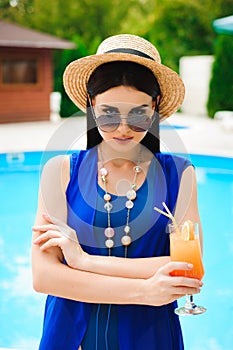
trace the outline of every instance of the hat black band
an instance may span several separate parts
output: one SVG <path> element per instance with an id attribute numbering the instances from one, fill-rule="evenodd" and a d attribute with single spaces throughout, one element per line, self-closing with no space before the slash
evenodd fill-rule
<path id="1" fill-rule="evenodd" d="M 150 59 L 154 61 L 155 60 L 148 55 L 140 51 L 133 49 L 123 48 L 119 48 L 117 49 L 113 49 L 109 51 L 106 51 L 106 53 L 126 53 L 135 55 L 149 59 Z"/>

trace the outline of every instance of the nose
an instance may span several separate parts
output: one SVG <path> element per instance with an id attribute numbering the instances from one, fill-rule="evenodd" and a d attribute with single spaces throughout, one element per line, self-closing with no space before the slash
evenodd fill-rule
<path id="1" fill-rule="evenodd" d="M 129 128 L 127 121 L 127 118 L 121 118 L 121 121 L 119 125 L 118 130 L 123 133 L 124 132 L 128 132 L 130 130 L 130 126 Z"/>

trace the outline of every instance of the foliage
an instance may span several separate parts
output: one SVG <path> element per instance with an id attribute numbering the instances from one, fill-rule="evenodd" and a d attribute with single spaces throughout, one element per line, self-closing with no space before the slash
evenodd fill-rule
<path id="1" fill-rule="evenodd" d="M 179 60 L 181 56 L 202 55 L 211 54 L 213 51 L 213 43 L 216 35 L 213 30 L 212 26 L 212 22 L 216 17 L 221 16 L 222 12 L 221 6 L 222 0 L 216 0 L 214 5 L 211 0 L 194 0 L 196 1 L 178 0 L 174 1 L 168 0 L 161 0 L 153 9 L 154 18 L 151 22 L 151 26 L 145 35 L 145 37 L 156 45 L 159 49 L 163 63 L 177 71 L 179 70 Z M 228 0 L 224 2 L 225 10 L 227 7 L 232 10 L 232 0 L 229 1 L 229 7 L 227 4 Z"/>
<path id="2" fill-rule="evenodd" d="M 213 118 L 216 111 L 221 110 L 233 110 L 233 98 L 232 100 L 233 92 L 233 72 L 232 68 L 233 64 L 233 40 L 232 36 L 228 35 L 219 35 L 216 42 L 215 59 L 213 66 L 212 78 L 210 82 L 210 88 L 209 97 L 207 105 L 208 112 L 209 116 Z"/>
<path id="3" fill-rule="evenodd" d="M 68 50 L 58 51 L 54 53 L 54 91 L 58 91 L 62 94 L 61 104 L 61 108 L 60 113 L 61 117 L 67 117 L 72 115 L 78 112 L 78 108 L 71 102 L 64 89 L 63 84 L 63 75 L 65 67 L 71 62 L 81 57 L 85 56 L 89 54 L 87 51 L 85 46 L 80 37 L 77 35 L 74 36 L 72 41 L 76 44 L 77 48 L 73 50 Z"/>
<path id="4" fill-rule="evenodd" d="M 164 63 L 174 69 L 178 71 L 179 58 L 187 54 L 192 55 L 203 53 L 205 54 L 210 52 L 211 46 L 211 41 L 210 39 L 212 32 L 210 25 L 207 25 L 207 20 L 202 16 L 203 11 L 202 7 L 198 1 L 186 3 L 186 0 L 178 0 L 173 2 L 168 1 L 164 1 L 156 15 L 154 28 L 154 32 L 149 33 L 149 39 L 155 42 L 160 49 L 161 55 Z"/>
<path id="5" fill-rule="evenodd" d="M 55 51 L 54 56 L 54 90 L 62 92 L 62 102 L 61 113 L 65 116 L 73 114 L 77 109 L 69 100 L 64 92 L 62 85 L 62 75 L 66 65 L 73 60 L 95 52 L 98 45 L 103 39 L 111 35 L 122 33 L 129 33 L 142 36 L 154 43 L 160 51 L 163 63 L 178 71 L 180 57 L 185 55 L 208 54 L 213 53 L 213 45 L 216 35 L 212 27 L 212 20 L 232 13 L 232 0 L 194 0 L 130 0 L 126 1 L 118 0 L 104 0 L 100 1 L 92 0 L 65 0 L 30 0 L 0 0 L 0 20 L 8 20 L 21 25 L 57 36 L 77 43 L 77 50 Z"/>

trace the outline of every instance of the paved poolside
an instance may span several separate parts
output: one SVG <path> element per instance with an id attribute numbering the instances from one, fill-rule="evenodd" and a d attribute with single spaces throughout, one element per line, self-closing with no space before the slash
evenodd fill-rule
<path id="1" fill-rule="evenodd" d="M 221 121 L 213 120 L 205 116 L 196 116 L 186 115 L 182 113 L 177 113 L 162 124 L 161 135 L 161 149 L 182 153 L 186 152 L 190 153 L 233 157 L 233 127 L 231 124 L 229 128 L 224 127 Z M 6 124 L 0 124 L 0 153 L 46 150 L 52 150 L 85 148 L 85 117 L 73 117 L 66 119 L 59 119 L 55 121 L 49 121 Z"/>

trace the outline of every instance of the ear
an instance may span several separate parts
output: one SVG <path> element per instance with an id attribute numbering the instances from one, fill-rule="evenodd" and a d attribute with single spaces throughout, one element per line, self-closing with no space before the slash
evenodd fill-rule
<path id="1" fill-rule="evenodd" d="M 94 107 L 96 103 L 95 98 L 94 96 L 92 99 L 88 93 L 87 98 L 88 103 L 87 106 L 89 104 L 90 107 Z"/>
<path id="2" fill-rule="evenodd" d="M 94 96 L 91 100 L 92 105 L 94 108 L 96 104 L 96 100 Z"/>

